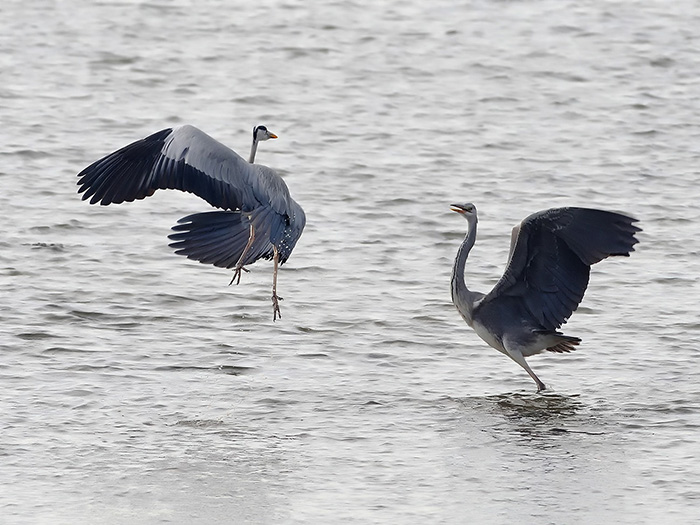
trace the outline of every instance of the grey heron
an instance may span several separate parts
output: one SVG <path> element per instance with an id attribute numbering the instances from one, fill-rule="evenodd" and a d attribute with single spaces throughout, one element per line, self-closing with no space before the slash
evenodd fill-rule
<path id="1" fill-rule="evenodd" d="M 263 126 L 254 127 L 249 163 L 233 151 L 194 126 L 183 125 L 162 130 L 126 146 L 93 163 L 78 174 L 78 193 L 83 193 L 82 200 L 90 199 L 90 204 L 117 204 L 151 196 L 159 189 L 175 189 L 195 194 L 220 210 L 192 214 L 180 219 L 169 237 L 176 253 L 206 264 L 234 269 L 233 281 L 240 282 L 241 271 L 261 258 L 272 259 L 274 264 L 272 293 L 273 321 L 281 317 L 277 292 L 277 267 L 287 261 L 305 227 L 305 215 L 300 205 L 293 200 L 283 179 L 272 169 L 254 162 L 258 142 L 278 137 Z"/>
<path id="2" fill-rule="evenodd" d="M 481 339 L 522 366 L 537 384 L 538 392 L 547 388 L 530 368 L 525 358 L 545 351 L 570 352 L 581 342 L 581 338 L 565 335 L 558 331 L 581 302 L 589 281 L 590 266 L 609 256 L 628 256 L 638 241 L 634 236 L 641 229 L 634 225 L 637 220 L 622 214 L 594 209 L 570 207 L 548 209 L 528 216 L 512 231 L 509 258 L 504 274 L 487 295 L 467 289 L 464 278 L 466 260 L 475 242 L 478 222 L 476 208 L 472 203 L 451 205 L 451 210 L 460 214 L 468 221 L 468 232 L 460 247 L 454 264 L 451 283 L 452 300 L 462 317 Z"/>

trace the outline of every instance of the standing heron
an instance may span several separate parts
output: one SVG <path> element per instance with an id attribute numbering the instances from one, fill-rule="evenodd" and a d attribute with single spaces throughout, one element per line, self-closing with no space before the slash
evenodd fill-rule
<path id="1" fill-rule="evenodd" d="M 278 137 L 263 126 L 254 127 L 249 163 L 230 149 L 195 127 L 184 125 L 163 130 L 126 146 L 93 163 L 78 174 L 78 193 L 83 193 L 82 200 L 90 199 L 90 204 L 106 205 L 132 201 L 150 196 L 158 189 L 175 189 L 195 194 L 221 210 L 193 214 L 180 219 L 174 229 L 177 233 L 170 235 L 177 253 L 200 262 L 234 270 L 233 281 L 240 282 L 241 272 L 259 259 L 273 259 L 274 267 L 272 292 L 273 321 L 281 317 L 277 292 L 277 268 L 288 259 L 305 226 L 305 214 L 299 204 L 293 200 L 283 179 L 271 168 L 254 163 L 258 142 Z"/>
<path id="2" fill-rule="evenodd" d="M 581 302 L 589 280 L 590 266 L 609 256 L 628 256 L 637 240 L 633 235 L 642 229 L 635 226 L 636 219 L 617 213 L 600 210 L 572 207 L 551 209 L 532 214 L 512 230 L 509 258 L 505 272 L 489 294 L 470 291 L 464 281 L 465 262 L 475 242 L 477 226 L 477 211 L 473 204 L 452 204 L 451 210 L 461 214 L 468 221 L 468 232 L 458 251 L 453 270 L 451 284 L 452 300 L 463 318 L 486 343 L 509 357 L 525 369 L 536 383 L 539 392 L 547 388 L 527 364 L 525 358 L 546 350 L 554 352 L 570 352 L 581 342 L 580 338 L 565 335 L 558 331 Z"/>

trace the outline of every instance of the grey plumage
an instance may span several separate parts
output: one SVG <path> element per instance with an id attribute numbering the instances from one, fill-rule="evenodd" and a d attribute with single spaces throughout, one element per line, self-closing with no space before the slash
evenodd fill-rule
<path id="1" fill-rule="evenodd" d="M 195 127 L 186 125 L 160 131 L 126 146 L 93 163 L 78 174 L 79 193 L 92 204 L 106 205 L 132 201 L 153 195 L 157 189 L 175 189 L 195 194 L 221 210 L 194 214 L 181 219 L 175 227 L 171 245 L 177 253 L 206 264 L 235 269 L 234 278 L 239 280 L 243 268 L 261 258 L 274 259 L 273 292 L 273 320 L 280 314 L 276 290 L 277 265 L 286 262 L 305 227 L 305 214 L 297 202 L 293 200 L 283 179 L 271 168 L 253 163 L 258 141 L 277 137 L 261 125 L 254 129 L 249 163 L 230 149 Z"/>
<path id="2" fill-rule="evenodd" d="M 526 362 L 525 358 L 543 351 L 568 352 L 581 342 L 579 338 L 565 335 L 558 331 L 561 326 L 577 308 L 583 297 L 589 281 L 590 266 L 609 256 L 628 256 L 637 240 L 634 235 L 641 229 L 634 225 L 636 219 L 617 213 L 601 210 L 573 207 L 549 209 L 529 216 L 513 229 L 509 259 L 505 272 L 491 291 L 485 294 L 468 290 L 464 280 L 464 270 L 467 257 L 476 239 L 477 214 L 473 203 L 452 205 L 452 210 L 463 215 L 469 223 L 468 232 L 458 252 L 452 275 L 452 299 L 461 315 L 483 340 L 521 365 L 535 381 L 540 391 L 546 388 Z"/>

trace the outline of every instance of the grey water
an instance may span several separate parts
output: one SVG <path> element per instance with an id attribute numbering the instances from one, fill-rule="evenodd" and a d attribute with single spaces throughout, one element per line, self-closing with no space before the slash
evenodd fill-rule
<path id="1" fill-rule="evenodd" d="M 141 523 L 689 523 L 697 521 L 700 502 L 700 190 L 700 7 L 696 2 L 551 0 L 393 2 L 266 0 L 256 1 L 6 1 L 0 11 L 0 291 L 0 523 Z M 163 190 L 142 201 L 115 206 L 89 206 L 76 193 L 76 173 L 103 155 L 162 128 L 190 122 L 246 156 L 254 124 L 265 124 L 281 138 L 260 145 L 257 161 L 278 169 L 308 216 L 307 228 L 279 277 L 282 319 L 273 324 L 270 297 L 272 265 L 264 260 L 251 267 L 239 286 L 227 286 L 232 273 L 173 255 L 166 238 L 178 218 L 209 208 L 196 196 Z M 539 396 L 526 372 L 483 343 L 463 322 L 449 300 L 450 269 L 467 224 L 448 205 L 469 200 L 480 209 L 479 235 L 466 269 L 469 286 L 487 292 L 506 266 L 511 228 L 530 213 L 553 206 L 576 205 L 618 210 L 635 215 L 644 230 L 633 256 L 607 260 L 594 267 L 585 301 L 563 329 L 584 340 L 576 353 L 533 357 L 529 363 L 553 391 Z"/>

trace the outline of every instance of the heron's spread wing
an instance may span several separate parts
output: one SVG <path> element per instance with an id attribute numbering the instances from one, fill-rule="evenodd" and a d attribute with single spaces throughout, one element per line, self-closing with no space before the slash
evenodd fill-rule
<path id="1" fill-rule="evenodd" d="M 236 266 L 249 240 L 250 226 L 250 219 L 239 211 L 213 211 L 194 214 L 180 219 L 172 229 L 176 232 L 168 237 L 175 241 L 169 245 L 175 249 L 177 254 L 185 256 L 203 263 L 225 268 L 232 268 Z M 256 236 L 247 253 L 245 260 L 241 261 L 243 266 L 251 264 L 261 258 L 272 258 L 273 248 L 267 236 L 261 234 Z"/>
<path id="2" fill-rule="evenodd" d="M 144 198 L 151 195 L 158 189 L 175 189 L 196 194 L 214 206 L 224 209 L 254 208 L 258 203 L 256 198 L 257 166 L 250 164 L 230 149 L 195 127 L 187 125 L 163 130 L 129 145 L 97 161 L 86 168 L 79 175 L 79 193 L 84 193 L 83 200 L 90 199 L 91 204 L 99 203 L 104 205 Z"/>
<path id="3" fill-rule="evenodd" d="M 226 268 L 232 268 L 236 266 L 244 250 L 249 238 L 250 225 L 255 226 L 255 238 L 242 262 L 243 266 L 250 264 L 261 258 L 271 259 L 273 255 L 273 244 L 277 246 L 280 264 L 284 263 L 290 255 L 304 227 L 305 219 L 304 213 L 296 202 L 292 201 L 294 210 L 289 220 L 275 216 L 271 208 L 261 208 L 249 217 L 238 211 L 216 211 L 194 214 L 180 219 L 173 229 L 176 233 L 169 236 L 174 242 L 169 245 L 179 254 L 200 262 Z"/>
<path id="4" fill-rule="evenodd" d="M 527 309 L 546 330 L 557 330 L 578 306 L 582 299 L 588 283 L 590 266 L 609 256 L 628 256 L 637 241 L 633 235 L 640 229 L 633 224 L 637 220 L 621 214 L 599 210 L 580 208 L 558 208 L 539 212 L 528 217 L 521 223 L 517 237 L 515 231 L 509 262 L 503 276 L 483 301 L 496 301 L 500 296 L 521 297 Z"/>

